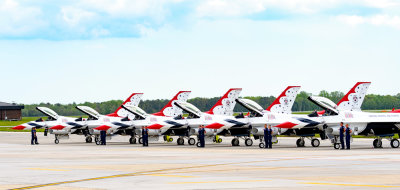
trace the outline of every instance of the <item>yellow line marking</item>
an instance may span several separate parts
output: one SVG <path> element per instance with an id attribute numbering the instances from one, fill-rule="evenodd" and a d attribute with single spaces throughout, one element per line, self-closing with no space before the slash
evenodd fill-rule
<path id="1" fill-rule="evenodd" d="M 61 169 L 57 169 L 43 168 L 25 168 L 23 169 L 34 170 L 39 170 L 54 171 L 71 171 L 69 170 Z"/>
<path id="2" fill-rule="evenodd" d="M 390 185 L 371 185 L 355 184 L 344 184 L 330 183 L 326 183 L 310 182 L 299 182 L 299 184 L 307 184 L 320 185 L 324 185 L 341 186 L 347 186 L 364 187 L 372 187 L 385 188 L 400 187 L 400 186 Z"/>
<path id="3" fill-rule="evenodd" d="M 82 179 L 78 180 L 74 180 L 59 182 L 44 184 L 39 185 L 29 186 L 18 188 L 10 189 L 13 190 L 17 190 L 30 189 L 42 187 L 53 186 L 63 184 L 73 183 L 86 181 L 90 181 L 102 179 L 107 179 L 121 177 L 136 176 L 141 175 L 145 175 L 150 173 L 154 173 L 168 171 L 179 170 L 197 168 L 201 168 L 217 166 L 229 165 L 238 164 L 252 163 L 261 162 L 266 162 L 264 161 L 250 161 L 246 162 L 239 162 L 233 163 L 215 164 L 205 165 L 193 166 L 176 168 L 162 169 L 147 171 L 131 173 L 122 174 L 107 176 L 91 178 Z"/>
<path id="4" fill-rule="evenodd" d="M 153 176 L 168 177 L 173 177 L 188 178 L 192 178 L 196 176 L 190 176 L 178 175 L 174 175 L 160 174 L 149 174 L 149 176 Z"/>
<path id="5" fill-rule="evenodd" d="M 235 180 L 231 181 L 207 181 L 191 182 L 171 182 L 167 184 L 193 184 L 210 183 L 233 183 L 250 182 L 257 182 L 270 181 L 272 180 Z"/>

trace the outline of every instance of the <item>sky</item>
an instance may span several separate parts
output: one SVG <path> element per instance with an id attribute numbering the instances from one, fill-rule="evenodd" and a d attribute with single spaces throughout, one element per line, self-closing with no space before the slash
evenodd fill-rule
<path id="1" fill-rule="evenodd" d="M 62 1 L 42 0 L 0 0 L 0 101 L 29 104 L 42 102 L 65 103 L 99 102 L 114 99 L 124 99 L 134 92 L 143 92 L 143 99 L 169 99 L 180 90 L 192 90 L 191 97 L 220 97 L 230 88 L 243 88 L 241 96 L 277 96 L 289 85 L 301 85 L 301 90 L 317 94 L 322 90 L 347 92 L 357 81 L 372 81 L 369 93 L 394 95 L 400 92 L 399 72 L 400 68 L 400 1 L 396 0 L 213 0 L 194 1 L 190 0 L 67 0 Z"/>

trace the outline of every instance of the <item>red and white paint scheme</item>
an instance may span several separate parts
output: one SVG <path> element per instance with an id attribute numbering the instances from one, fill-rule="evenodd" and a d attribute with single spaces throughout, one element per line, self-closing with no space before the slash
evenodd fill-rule
<path id="1" fill-rule="evenodd" d="M 346 110 L 357 111 L 361 110 L 361 106 L 363 102 L 364 98 L 371 83 L 369 82 L 357 82 L 353 88 L 337 103 L 337 109 L 340 110 Z"/>
<path id="2" fill-rule="evenodd" d="M 69 134 L 73 134 L 82 135 L 86 136 L 87 143 L 90 136 L 85 129 L 84 123 L 85 121 L 81 118 L 76 118 L 70 117 L 60 116 L 54 111 L 49 108 L 45 107 L 37 107 L 36 109 L 46 115 L 48 117 L 45 121 L 41 118 L 35 121 L 28 122 L 17 126 L 12 128 L 16 130 L 30 130 L 34 127 L 38 128 L 43 128 L 49 131 L 49 133 L 55 135 L 55 143 L 58 144 L 60 139 L 69 139 Z"/>
<path id="3" fill-rule="evenodd" d="M 266 110 L 266 111 L 274 113 L 290 114 L 293 105 L 297 95 L 300 88 L 300 86 L 288 86 L 274 101 Z"/>
<path id="4" fill-rule="evenodd" d="M 355 91 L 358 99 L 353 101 L 354 104 L 350 110 L 349 107 L 341 107 L 340 104 L 336 108 L 334 103 L 330 100 L 323 97 L 312 96 L 308 98 L 317 105 L 326 110 L 325 115 L 316 117 L 313 118 L 318 120 L 324 126 L 326 134 L 331 140 L 335 148 L 339 148 L 340 144 L 338 139 L 339 133 L 340 123 L 349 124 L 349 126 L 352 130 L 352 135 L 372 136 L 376 137 L 372 144 L 376 148 L 382 147 L 382 139 L 389 139 L 391 147 L 395 148 L 399 148 L 399 141 L 393 137 L 395 133 L 400 133 L 400 113 L 391 112 L 387 113 L 374 113 L 361 111 L 361 103 L 357 102 L 364 99 L 365 93 L 365 86 L 359 91 L 355 90 L 362 83 L 358 83 L 350 90 L 353 92 Z M 344 100 L 348 100 L 352 103 L 352 98 L 345 97 Z M 364 83 L 368 87 L 370 83 Z M 338 103 L 346 102 L 342 100 Z"/>
<path id="5" fill-rule="evenodd" d="M 90 107 L 82 106 L 77 106 L 77 110 L 78 109 L 90 116 L 90 118 L 87 122 L 87 126 L 90 128 L 90 133 L 95 135 L 95 141 L 99 142 L 100 131 L 104 130 L 108 133 L 107 138 L 110 139 L 112 135 L 129 135 L 132 137 L 128 140 L 132 144 L 136 144 L 136 137 L 140 138 L 139 139 L 139 143 L 141 143 L 141 127 L 146 126 L 153 124 L 153 121 L 163 121 L 169 119 L 173 116 L 182 115 L 182 110 L 172 104 L 178 101 L 187 101 L 190 91 L 180 91 L 163 107 L 161 111 L 154 114 L 148 114 L 138 107 L 138 103 L 124 104 L 119 107 L 124 109 L 123 113 L 128 115 L 130 119 L 111 116 L 105 115 L 101 115 L 96 111 Z M 127 108 L 131 108 L 133 110 L 125 109 Z M 119 109 L 118 113 L 122 112 Z"/>

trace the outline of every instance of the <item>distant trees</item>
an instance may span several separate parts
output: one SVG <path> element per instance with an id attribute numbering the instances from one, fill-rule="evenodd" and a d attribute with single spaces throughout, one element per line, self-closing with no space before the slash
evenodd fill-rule
<path id="1" fill-rule="evenodd" d="M 102 114 L 108 114 L 113 112 L 124 102 L 121 100 L 111 100 L 104 102 L 87 102 L 80 104 L 73 103 L 69 104 L 61 104 L 57 103 L 55 104 L 45 103 L 25 105 L 25 109 L 22 110 L 22 116 L 42 116 L 43 114 L 36 110 L 37 106 L 49 107 L 55 111 L 60 115 L 71 116 L 85 115 L 75 108 L 78 105 L 85 105 L 93 108 Z M 380 95 L 370 94 L 366 95 L 365 99 L 362 106 L 362 110 L 374 110 L 391 109 L 394 107 L 398 109 L 400 108 L 400 93 L 394 96 L 388 95 Z M 292 111 L 310 111 L 319 108 L 307 99 L 311 94 L 304 91 L 301 91 L 297 96 Z M 148 113 L 154 113 L 160 111 L 162 107 L 167 104 L 168 100 L 164 99 L 157 99 L 155 100 L 145 100 L 140 103 L 140 107 Z M 204 98 L 196 97 L 198 98 L 189 99 L 188 102 L 196 106 L 203 111 L 207 111 L 218 101 L 219 97 L 209 98 Z M 263 97 L 259 96 L 255 97 L 244 97 L 252 100 L 260 104 L 265 109 L 275 100 L 274 96 Z M 344 96 L 344 93 L 338 91 L 330 92 L 323 90 L 317 95 L 329 98 L 336 103 Z M 235 112 L 248 112 L 245 108 L 239 105 L 235 107 Z"/>

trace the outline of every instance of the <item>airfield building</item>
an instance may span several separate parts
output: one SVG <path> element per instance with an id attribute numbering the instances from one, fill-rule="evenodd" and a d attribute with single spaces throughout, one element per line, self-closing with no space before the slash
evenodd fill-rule
<path id="1" fill-rule="evenodd" d="M 10 104 L 11 103 L 0 102 L 0 120 L 21 120 L 22 118 L 22 111 L 20 110 L 24 109 L 24 106 L 22 105 L 18 105 L 14 103 Z"/>

